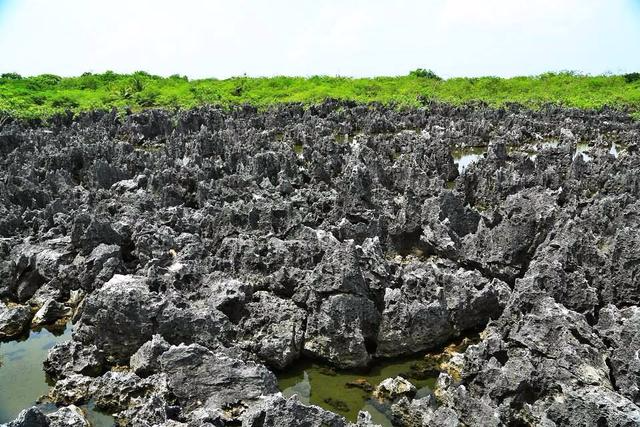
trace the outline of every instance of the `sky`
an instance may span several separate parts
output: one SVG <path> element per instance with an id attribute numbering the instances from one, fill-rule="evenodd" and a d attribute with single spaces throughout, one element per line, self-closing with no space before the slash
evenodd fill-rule
<path id="1" fill-rule="evenodd" d="M 354 76 L 403 75 L 416 68 L 429 68 L 444 77 L 493 75 L 498 76 L 530 75 L 550 71 L 572 70 L 592 74 L 640 71 L 640 0 L 180 0 L 0 0 L 0 72 L 17 72 L 24 75 L 50 73 L 66 76 L 105 71 L 128 72 L 141 70 L 160 75 L 182 74 L 194 78 L 210 77 L 292 75 L 331 75 Z"/>

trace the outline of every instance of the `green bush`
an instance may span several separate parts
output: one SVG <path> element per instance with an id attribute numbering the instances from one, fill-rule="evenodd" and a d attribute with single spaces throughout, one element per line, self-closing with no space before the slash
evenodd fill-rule
<path id="1" fill-rule="evenodd" d="M 410 76 L 414 77 L 430 79 L 437 80 L 441 80 L 443 79 L 436 74 L 436 73 L 429 69 L 425 69 L 419 68 L 415 70 L 414 70 L 409 73 Z"/>
<path id="2" fill-rule="evenodd" d="M 77 108 L 80 105 L 77 101 L 66 95 L 62 95 L 52 100 L 51 106 L 57 109 L 62 109 L 69 110 Z"/>
<path id="3" fill-rule="evenodd" d="M 634 72 L 632 73 L 624 74 L 623 76 L 625 80 L 626 83 L 632 83 L 637 81 L 640 80 L 640 73 L 638 72 Z"/>
<path id="4" fill-rule="evenodd" d="M 45 74 L 33 77 L 26 78 L 26 84 L 29 89 L 34 91 L 50 89 L 58 85 L 62 80 L 62 78 L 58 76 L 50 74 Z"/>
<path id="5" fill-rule="evenodd" d="M 20 74 L 16 73 L 4 73 L 0 75 L 0 78 L 10 80 L 21 80 L 22 78 L 22 76 Z"/>
<path id="6" fill-rule="evenodd" d="M 35 105 L 36 105 L 40 106 L 45 104 L 46 102 L 46 97 L 40 94 L 34 94 L 29 97 L 30 101 Z"/>
<path id="7" fill-rule="evenodd" d="M 0 111 L 9 111 L 19 118 L 45 118 L 66 108 L 78 112 L 96 108 L 105 109 L 116 108 L 123 111 L 128 107 L 134 110 L 160 106 L 187 108 L 205 104 L 232 105 L 248 103 L 260 108 L 286 102 L 294 102 L 308 104 L 320 102 L 328 98 L 365 103 L 373 102 L 404 107 L 419 107 L 435 101 L 451 103 L 457 105 L 472 102 L 482 102 L 496 108 L 515 102 L 534 109 L 552 102 L 578 108 L 600 108 L 606 105 L 628 109 L 632 112 L 640 111 L 640 85 L 626 83 L 639 81 L 636 72 L 623 76 L 604 75 L 591 76 L 568 72 L 548 73 L 539 76 L 506 78 L 490 77 L 440 79 L 432 70 L 418 69 L 405 76 L 392 77 L 358 78 L 322 76 L 302 77 L 279 76 L 266 78 L 237 77 L 219 80 L 211 79 L 189 80 L 179 76 L 164 78 L 141 72 L 130 74 L 117 74 L 113 72 L 98 74 L 86 73 L 79 77 L 62 78 L 52 75 L 20 78 L 11 73 L 0 75 Z"/>
<path id="8" fill-rule="evenodd" d="M 144 89 L 145 85 L 143 77 L 138 75 L 134 75 L 131 79 L 130 83 L 130 87 L 131 91 L 135 93 L 140 92 Z"/>
<path id="9" fill-rule="evenodd" d="M 159 91 L 153 90 L 145 90 L 138 93 L 133 97 L 137 104 L 142 107 L 152 107 L 158 105 L 157 100 L 160 95 Z"/>

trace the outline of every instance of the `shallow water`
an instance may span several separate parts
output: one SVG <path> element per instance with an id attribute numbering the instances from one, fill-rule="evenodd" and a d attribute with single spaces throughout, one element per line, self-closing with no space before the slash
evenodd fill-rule
<path id="1" fill-rule="evenodd" d="M 22 410 L 35 405 L 40 397 L 47 394 L 50 385 L 48 381 L 42 365 L 50 348 L 56 344 L 71 339 L 72 327 L 70 323 L 63 328 L 48 330 L 44 328 L 31 331 L 28 338 L 0 343 L 0 423 L 8 422 L 14 419 Z M 95 411 L 92 404 L 83 406 L 94 426 L 99 427 L 110 426 L 114 424 L 112 417 Z M 50 404 L 40 404 L 41 409 L 46 413 L 55 411 L 55 406 Z"/>
<path id="2" fill-rule="evenodd" d="M 307 404 L 313 404 L 341 415 L 351 421 L 355 421 L 360 410 L 367 410 L 372 416 L 374 422 L 383 426 L 391 426 L 390 420 L 384 413 L 387 408 L 375 399 L 371 397 L 371 393 L 360 388 L 347 386 L 350 382 L 366 380 L 371 386 L 375 387 L 385 379 L 400 375 L 412 382 L 418 390 L 417 398 L 430 394 L 435 385 L 437 377 L 433 374 L 424 375 L 416 368 L 424 359 L 419 357 L 407 359 L 386 361 L 378 363 L 367 372 L 358 372 L 339 370 L 335 370 L 329 366 L 309 361 L 302 361 L 285 372 L 278 375 L 279 386 L 283 393 L 287 397 L 297 394 L 300 401 Z"/>
<path id="3" fill-rule="evenodd" d="M 459 174 L 462 174 L 467 167 L 472 163 L 481 159 L 487 151 L 487 147 L 466 147 L 464 148 L 456 149 L 452 151 L 452 155 L 454 162 L 458 167 Z"/>
<path id="4" fill-rule="evenodd" d="M 576 147 L 576 156 L 578 155 L 582 155 L 584 161 L 588 161 L 592 160 L 592 157 L 588 154 L 590 150 L 590 146 L 588 144 L 584 143 L 578 143 Z"/>
<path id="5" fill-rule="evenodd" d="M 614 143 L 616 142 L 612 142 L 612 144 L 610 148 L 609 153 L 615 157 L 616 159 L 618 156 L 618 146 Z"/>

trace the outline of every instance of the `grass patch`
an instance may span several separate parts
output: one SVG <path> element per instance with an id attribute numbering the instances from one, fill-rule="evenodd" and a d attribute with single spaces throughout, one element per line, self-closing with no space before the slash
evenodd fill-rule
<path id="1" fill-rule="evenodd" d="M 458 104 L 480 101 L 494 107 L 499 107 L 509 103 L 518 103 L 531 108 L 536 108 L 549 103 L 579 108 L 592 109 L 606 106 L 629 109 L 637 115 L 640 110 L 640 79 L 637 74 L 589 76 L 572 73 L 548 73 L 537 76 L 506 78 L 491 77 L 442 79 L 429 70 L 418 69 L 406 76 L 365 78 L 352 78 L 323 76 L 301 77 L 282 76 L 263 78 L 236 77 L 222 80 L 214 79 L 190 80 L 183 76 L 158 77 L 144 72 L 121 74 L 110 72 L 99 74 L 86 73 L 77 77 L 61 77 L 49 74 L 31 77 L 22 77 L 14 73 L 0 74 L 0 113 L 22 118 L 44 118 L 65 111 L 79 112 L 95 109 L 130 108 L 135 111 L 147 108 L 190 108 L 205 104 L 228 106 L 246 103 L 261 107 L 288 102 L 317 103 L 329 98 L 367 103 L 375 102 L 413 107 L 421 106 L 432 100 Z"/>

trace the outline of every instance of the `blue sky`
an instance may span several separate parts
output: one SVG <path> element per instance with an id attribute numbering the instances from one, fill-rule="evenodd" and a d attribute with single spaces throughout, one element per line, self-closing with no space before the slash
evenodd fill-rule
<path id="1" fill-rule="evenodd" d="M 594 74 L 609 72 L 618 73 L 640 70 L 640 0 L 238 0 L 112 0 L 105 2 L 82 0 L 0 0 L 0 72 L 14 71 L 27 75 L 46 73 L 68 75 L 109 70 L 124 72 L 143 70 L 162 75 L 178 73 L 194 77 L 228 77 L 245 73 L 252 76 L 321 74 L 355 76 L 400 75 L 418 67 L 430 68 L 444 77 L 490 75 L 507 76 L 536 74 L 547 71 L 574 70 Z"/>

